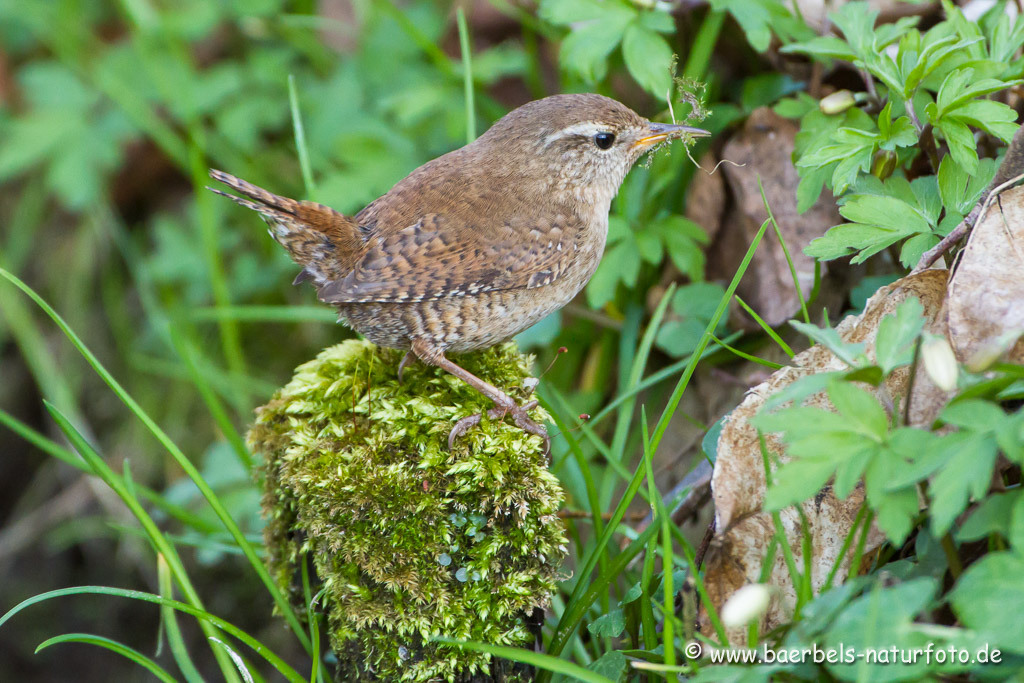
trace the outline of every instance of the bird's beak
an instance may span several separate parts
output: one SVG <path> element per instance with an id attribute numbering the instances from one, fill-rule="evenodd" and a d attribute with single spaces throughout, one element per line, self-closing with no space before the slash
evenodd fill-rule
<path id="1" fill-rule="evenodd" d="M 667 139 L 677 138 L 687 135 L 695 137 L 702 137 L 712 135 L 709 131 L 693 127 L 677 124 L 672 124 L 649 122 L 647 126 L 647 134 L 640 138 L 634 143 L 634 147 L 648 148 Z"/>

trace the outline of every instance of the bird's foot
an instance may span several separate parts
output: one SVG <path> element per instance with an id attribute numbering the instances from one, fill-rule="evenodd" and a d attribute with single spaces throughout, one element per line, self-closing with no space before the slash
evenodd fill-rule
<path id="1" fill-rule="evenodd" d="M 400 386 L 403 382 L 403 375 L 408 364 L 416 359 L 415 355 L 412 351 L 408 351 L 403 357 L 399 364 L 397 371 L 397 381 Z"/>
<path id="2" fill-rule="evenodd" d="M 544 452 L 547 457 L 550 453 L 550 439 L 544 426 L 531 419 L 528 415 L 528 411 L 538 406 L 538 401 L 532 400 L 521 406 L 513 402 L 507 405 L 500 405 L 487 411 L 488 417 L 493 420 L 502 420 L 506 415 L 511 415 L 515 424 L 526 433 L 540 436 L 544 442 Z M 448 441 L 449 451 L 453 448 L 455 441 L 481 422 L 483 414 L 478 413 L 461 419 L 454 425 L 449 435 Z"/>

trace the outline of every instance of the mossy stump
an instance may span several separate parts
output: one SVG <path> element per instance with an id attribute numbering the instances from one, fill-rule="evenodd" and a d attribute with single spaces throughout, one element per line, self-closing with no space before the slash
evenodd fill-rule
<path id="1" fill-rule="evenodd" d="M 248 439 L 251 448 L 262 457 L 268 562 L 273 576 L 303 616 L 306 610 L 300 563 L 308 562 L 314 573 L 312 592 L 324 591 L 319 603 L 327 615 L 331 645 L 338 659 L 338 681 L 447 681 L 453 683 L 533 680 L 530 668 L 434 641 L 439 637 L 532 648 L 539 639 L 540 618 L 555 588 L 556 573 L 565 553 L 565 530 L 557 515 L 564 494 L 548 469 L 541 440 L 503 422 L 484 420 L 447 451 L 447 435 L 456 419 L 492 408 L 488 400 L 445 372 L 416 363 L 407 367 L 401 385 L 396 379 L 401 353 L 360 341 L 345 341 L 298 368 L 293 379 L 260 409 Z M 466 369 L 513 393 L 528 375 L 528 359 L 508 344 L 459 359 Z"/>

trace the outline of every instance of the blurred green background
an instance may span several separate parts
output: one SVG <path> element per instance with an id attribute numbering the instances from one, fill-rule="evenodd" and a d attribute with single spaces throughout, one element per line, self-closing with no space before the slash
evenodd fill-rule
<path id="1" fill-rule="evenodd" d="M 208 167 L 220 168 L 284 195 L 312 199 L 354 213 L 420 164 L 465 143 L 467 135 L 466 65 L 471 68 L 472 120 L 478 133 L 519 103 L 558 92 L 595 91 L 617 97 L 645 116 L 680 119 L 711 104 L 701 125 L 717 133 L 755 108 L 794 90 L 795 82 L 757 54 L 767 46 L 769 19 L 777 31 L 810 32 L 778 2 L 688 3 L 566 0 L 465 2 L 471 57 L 462 55 L 454 5 L 435 0 L 44 0 L 0 0 L 0 266 L 21 278 L 54 307 L 139 404 L 197 466 L 249 538 L 260 542 L 259 498 L 241 439 L 254 409 L 323 347 L 351 335 L 306 287 L 289 286 L 297 270 L 255 217 L 206 191 Z M 0 402 L 6 426 L 0 433 L 0 609 L 54 587 L 95 584 L 158 590 L 152 555 L 120 501 L 97 479 L 44 454 L 65 442 L 42 406 L 45 397 L 101 452 L 114 471 L 158 493 L 153 517 L 171 533 L 210 612 L 226 616 L 297 663 L 305 656 L 278 617 L 271 617 L 272 602 L 190 480 L 39 308 L 8 282 L 0 280 Z M 646 356 L 634 367 L 645 322 L 670 283 L 679 283 L 647 371 L 670 368 L 649 384 L 645 402 L 661 405 L 724 291 L 725 281 L 706 281 L 704 230 L 682 213 L 694 165 L 678 148 L 633 171 L 614 205 L 607 254 L 594 280 L 576 303 L 524 334 L 520 341 L 545 368 L 561 345 L 570 350 L 543 378 L 544 396 L 571 425 L 579 413 L 618 416 L 595 424 L 596 439 L 555 441 L 555 471 L 566 484 L 571 508 L 586 507 L 586 477 L 594 477 L 596 502 L 608 510 L 640 452 L 632 398 L 603 410 L 644 375 Z M 0 680 L 145 680 L 143 672 L 122 658 L 77 645 L 32 654 L 37 644 L 58 632 L 100 632 L 151 654 L 158 648 L 157 609 L 116 598 L 77 596 L 41 604 L 0 628 Z M 706 429 L 745 387 L 712 375 L 715 393 L 686 397 L 657 460 L 657 475 L 667 491 L 686 472 Z M 182 623 L 200 670 L 216 670 L 198 628 Z M 296 115 L 301 117 L 312 178 L 304 184 L 296 140 Z M 684 91 L 697 96 L 684 103 L 671 80 L 675 54 Z M 167 517 L 169 505 L 188 514 L 189 524 Z M 572 529 L 581 554 L 589 528 Z M 719 350 L 711 367 L 733 358 Z"/>

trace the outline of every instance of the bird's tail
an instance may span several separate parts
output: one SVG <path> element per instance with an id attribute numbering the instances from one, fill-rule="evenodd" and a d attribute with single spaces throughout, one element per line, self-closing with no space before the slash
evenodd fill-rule
<path id="1" fill-rule="evenodd" d="M 274 194 L 225 172 L 211 169 L 209 176 L 241 194 L 243 198 L 214 188 L 208 189 L 260 214 L 269 226 L 269 232 L 288 252 L 294 261 L 305 268 L 295 282 L 310 279 L 319 286 L 328 281 L 338 279 L 349 272 L 363 246 L 360 229 L 354 219 L 318 203 L 294 200 Z"/>

